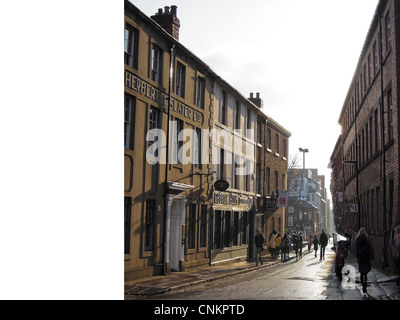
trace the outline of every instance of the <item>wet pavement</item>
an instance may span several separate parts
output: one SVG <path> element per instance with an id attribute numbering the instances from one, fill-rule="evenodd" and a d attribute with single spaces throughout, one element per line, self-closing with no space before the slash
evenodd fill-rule
<path id="1" fill-rule="evenodd" d="M 204 266 L 180 272 L 174 272 L 167 275 L 155 276 L 134 281 L 126 282 L 124 292 L 125 296 L 134 295 L 151 295 L 163 293 L 168 291 L 209 281 L 213 281 L 241 273 L 250 272 L 269 267 L 281 263 L 281 259 L 273 259 L 270 257 L 265 257 L 263 265 L 260 264 L 256 266 L 255 262 L 241 261 L 243 262 L 235 262 L 224 264 L 220 264 L 209 266 Z"/>
<path id="2" fill-rule="evenodd" d="M 256 266 L 254 262 L 234 262 L 226 264 L 220 264 L 209 266 L 205 266 L 180 272 L 172 273 L 160 276 L 155 276 L 125 283 L 125 299 L 129 300 L 139 296 L 149 296 L 162 299 L 165 292 L 203 283 L 210 282 L 240 274 L 264 269 L 266 273 L 270 267 L 282 264 L 281 259 L 274 259 L 267 255 L 264 260 L 264 264 Z M 347 258 L 345 267 L 343 271 L 344 276 L 342 281 L 332 276 L 327 289 L 327 299 L 334 300 L 400 300 L 400 288 L 396 282 L 399 276 L 385 272 L 373 267 L 368 276 L 368 281 L 367 294 L 363 294 L 358 271 L 358 266 L 355 256 L 350 253 Z M 308 255 L 308 252 L 304 252 L 303 256 Z M 293 253 L 290 258 L 293 259 Z"/>

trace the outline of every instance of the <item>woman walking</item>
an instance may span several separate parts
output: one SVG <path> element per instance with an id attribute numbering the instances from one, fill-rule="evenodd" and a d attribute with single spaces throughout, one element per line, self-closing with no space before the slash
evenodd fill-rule
<path id="1" fill-rule="evenodd" d="M 315 257 L 317 257 L 317 254 L 319 241 L 316 234 L 314 234 L 313 240 L 313 244 L 315 253 Z"/>
<path id="2" fill-rule="evenodd" d="M 359 266 L 360 278 L 363 288 L 363 293 L 367 293 L 367 275 L 371 268 L 371 260 L 374 260 L 372 247 L 370 241 L 368 240 L 368 236 L 365 228 L 360 228 L 356 240 L 356 245 L 357 259 Z"/>

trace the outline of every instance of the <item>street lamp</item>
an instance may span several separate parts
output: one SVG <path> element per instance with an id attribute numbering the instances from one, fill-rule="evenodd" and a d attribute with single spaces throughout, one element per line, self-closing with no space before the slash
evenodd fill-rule
<path id="1" fill-rule="evenodd" d="M 300 192 L 299 190 L 300 195 L 300 199 L 302 197 L 301 192 L 303 188 L 304 180 L 305 162 L 305 153 L 309 152 L 309 150 L 305 148 L 306 149 L 300 148 L 299 147 L 299 151 L 302 152 L 303 152 L 303 166 L 302 175 L 302 179 L 300 187 Z M 304 212 L 304 199 L 301 199 L 302 207 L 302 218 L 303 220 Z"/>
<path id="2" fill-rule="evenodd" d="M 304 177 L 305 165 L 305 153 L 309 152 L 309 150 L 307 149 L 299 148 L 299 151 L 302 152 L 303 152 L 303 164 L 302 179 L 300 187 L 300 192 L 301 192 L 302 190 L 303 188 L 302 189 Z M 300 195 L 301 197 L 301 193 L 300 193 Z"/>

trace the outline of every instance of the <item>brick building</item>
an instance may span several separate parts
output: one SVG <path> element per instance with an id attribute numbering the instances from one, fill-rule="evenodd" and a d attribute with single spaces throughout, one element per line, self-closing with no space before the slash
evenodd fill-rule
<path id="1" fill-rule="evenodd" d="M 288 207 L 278 207 L 276 203 L 279 190 L 287 190 L 287 184 L 288 158 L 290 132 L 268 115 L 264 113 L 262 100 L 258 92 L 255 97 L 251 92 L 249 98 L 259 109 L 257 114 L 256 151 L 256 163 L 255 178 L 256 188 L 255 209 L 256 217 L 255 224 L 262 232 L 266 237 L 266 245 L 269 246 L 269 236 L 274 229 L 283 236 L 285 230 L 286 212 Z"/>
<path id="2" fill-rule="evenodd" d="M 400 1 L 392 0 L 380 0 L 378 4 L 363 46 L 356 69 L 343 105 L 339 119 L 342 130 L 341 137 L 331 157 L 333 190 L 331 190 L 333 199 L 343 195 L 342 203 L 337 201 L 334 206 L 337 216 L 337 229 L 344 231 L 349 231 L 354 238 L 360 227 L 366 227 L 374 247 L 376 260 L 378 266 L 394 268 L 388 244 L 389 235 L 395 223 L 400 219 L 399 210 L 399 143 L 398 139 L 399 129 L 398 96 L 400 88 L 399 78 L 400 72 Z M 343 160 L 340 164 L 340 155 L 343 151 Z"/>

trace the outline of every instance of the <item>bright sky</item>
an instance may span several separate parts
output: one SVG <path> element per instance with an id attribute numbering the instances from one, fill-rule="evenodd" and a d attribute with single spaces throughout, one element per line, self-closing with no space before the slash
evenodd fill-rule
<path id="1" fill-rule="evenodd" d="M 305 161 L 306 168 L 317 168 L 319 173 L 325 175 L 329 198 L 331 198 L 329 187 L 331 170 L 327 168 L 332 152 L 340 132 L 338 121 L 341 109 L 356 67 L 378 0 L 338 0 L 334 1 L 322 0 L 253 0 L 245 2 L 236 0 L 206 0 L 200 1 L 178 0 L 131 0 L 138 8 L 148 16 L 155 14 L 158 9 L 177 4 L 177 15 L 180 20 L 180 42 L 206 63 L 219 75 L 248 98 L 250 92 L 259 92 L 264 102 L 264 112 L 277 121 L 292 133 L 289 143 L 289 156 L 295 156 L 299 147 L 309 149 Z M 300 167 L 303 162 L 301 152 L 298 157 Z"/>

